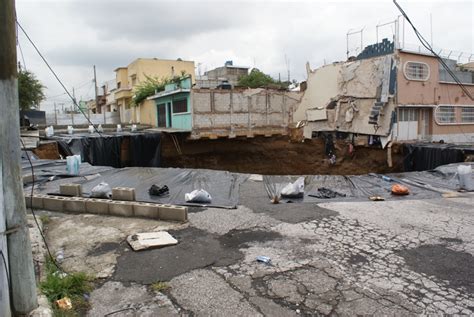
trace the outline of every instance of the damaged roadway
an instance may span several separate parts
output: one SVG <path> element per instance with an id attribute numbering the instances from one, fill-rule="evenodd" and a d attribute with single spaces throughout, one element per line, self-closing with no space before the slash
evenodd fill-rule
<path id="1" fill-rule="evenodd" d="M 270 205 L 261 181 L 247 180 L 240 188 L 240 204 L 237 209 L 191 208 L 187 224 L 140 219 L 51 213 L 47 231 L 47 239 L 53 252 L 63 248 L 65 256 L 64 269 L 74 271 L 85 271 L 98 277 L 96 287 L 90 296 L 91 308 L 89 316 L 110 316 L 196 315 L 285 316 L 308 315 L 375 315 L 474 314 L 474 211 L 474 195 L 467 193 L 461 197 L 418 200 L 370 202 L 328 202 L 317 204 L 290 203 Z M 179 241 L 177 246 L 133 252 L 124 239 L 131 233 L 167 230 Z M 169 288 L 158 292 L 153 290 L 152 284 L 159 281 L 166 282 Z M 269 265 L 255 261 L 261 255 L 272 258 Z"/>

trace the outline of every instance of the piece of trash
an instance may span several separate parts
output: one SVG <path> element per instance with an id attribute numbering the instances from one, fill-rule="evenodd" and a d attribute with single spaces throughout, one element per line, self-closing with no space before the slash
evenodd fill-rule
<path id="1" fill-rule="evenodd" d="M 72 309 L 72 303 L 70 298 L 69 297 L 65 297 L 56 301 L 56 305 L 57 305 L 59 309 L 64 310 L 68 310 Z"/>
<path id="2" fill-rule="evenodd" d="M 397 195 L 408 195 L 409 193 L 409 189 L 406 187 L 402 185 L 398 184 L 394 184 L 391 189 L 392 194 Z"/>
<path id="3" fill-rule="evenodd" d="M 53 126 L 50 126 L 45 128 L 45 133 L 47 137 L 50 137 L 54 135 L 54 130 Z"/>
<path id="4" fill-rule="evenodd" d="M 162 196 L 168 194 L 169 194 L 169 189 L 167 185 L 164 185 L 161 187 L 155 184 L 153 184 L 149 189 L 149 194 L 151 195 L 158 196 Z"/>
<path id="5" fill-rule="evenodd" d="M 99 133 L 102 133 L 104 130 L 101 124 L 99 124 L 97 129 Z"/>
<path id="6" fill-rule="evenodd" d="M 194 190 L 190 193 L 186 193 L 185 196 L 185 200 L 186 202 L 203 203 L 211 203 L 212 199 L 211 195 L 206 191 L 202 189 L 198 189 L 200 190 Z"/>
<path id="7" fill-rule="evenodd" d="M 116 132 L 117 131 L 118 132 L 122 132 L 122 128 L 121 124 L 117 124 Z"/>
<path id="8" fill-rule="evenodd" d="M 74 130 L 73 126 L 68 125 L 70 126 L 67 127 L 67 131 L 69 135 L 72 135 L 74 131 Z"/>
<path id="9" fill-rule="evenodd" d="M 175 245 L 179 242 L 166 231 L 159 231 L 157 232 L 139 233 L 131 235 L 127 237 L 127 241 L 135 252 L 136 251 L 152 248 L 157 248 L 171 245 Z"/>
<path id="10" fill-rule="evenodd" d="M 271 264 L 271 259 L 269 257 L 265 256 L 257 256 L 256 260 L 258 261 L 256 262 L 259 262 L 267 264 Z"/>
<path id="11" fill-rule="evenodd" d="M 131 127 L 131 132 L 136 132 L 137 130 L 137 125 L 135 124 L 134 123 Z"/>
<path id="12" fill-rule="evenodd" d="M 81 163 L 81 156 L 79 155 L 73 155 L 71 156 L 67 156 L 66 159 L 66 170 L 69 175 L 78 175 Z"/>
<path id="13" fill-rule="evenodd" d="M 299 198 L 304 196 L 304 183 L 305 179 L 304 177 L 300 177 L 293 183 L 289 183 L 282 189 L 281 194 L 284 197 Z"/>
<path id="14" fill-rule="evenodd" d="M 93 188 L 92 188 L 90 196 L 92 198 L 110 198 L 112 195 L 112 190 L 109 184 L 104 182 L 101 182 Z"/>
<path id="15" fill-rule="evenodd" d="M 335 154 L 331 154 L 329 157 L 329 162 L 331 165 L 335 165 L 337 161 L 336 155 Z"/>
<path id="16" fill-rule="evenodd" d="M 56 263 L 57 261 L 60 265 L 63 262 L 64 258 L 64 251 L 61 249 L 59 250 L 55 253 L 56 257 Z"/>
<path id="17" fill-rule="evenodd" d="M 382 175 L 382 179 L 385 181 L 390 182 L 393 180 L 389 177 L 384 175 Z"/>
<path id="18" fill-rule="evenodd" d="M 272 200 L 271 198 L 271 203 L 274 204 L 279 204 L 280 200 L 280 197 L 278 196 L 273 196 Z"/>
<path id="19" fill-rule="evenodd" d="M 368 198 L 372 201 L 383 201 L 386 199 L 380 196 L 371 196 Z"/>
<path id="20" fill-rule="evenodd" d="M 471 173 L 472 175 L 472 169 L 470 165 L 461 165 L 457 167 L 457 173 L 459 184 L 460 189 L 469 191 L 474 189 L 474 185 L 472 183 Z"/>
<path id="21" fill-rule="evenodd" d="M 95 130 L 93 125 L 89 125 L 88 130 L 90 134 L 94 133 Z"/>
<path id="22" fill-rule="evenodd" d="M 314 193 L 309 194 L 308 196 L 325 199 L 327 199 L 339 197 L 346 197 L 346 194 L 340 193 L 336 191 L 329 189 L 330 188 L 320 187 L 322 188 L 318 188 L 318 192 L 313 194 Z"/>

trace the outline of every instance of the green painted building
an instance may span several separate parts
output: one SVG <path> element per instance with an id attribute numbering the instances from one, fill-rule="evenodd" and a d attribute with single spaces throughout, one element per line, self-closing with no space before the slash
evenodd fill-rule
<path id="1" fill-rule="evenodd" d="M 192 82 L 190 76 L 182 79 L 179 83 L 173 83 L 166 85 L 165 90 L 154 95 L 149 98 L 155 101 L 156 107 L 157 123 L 158 127 L 165 128 L 170 128 L 191 131 L 192 127 L 191 100 L 190 95 Z"/>

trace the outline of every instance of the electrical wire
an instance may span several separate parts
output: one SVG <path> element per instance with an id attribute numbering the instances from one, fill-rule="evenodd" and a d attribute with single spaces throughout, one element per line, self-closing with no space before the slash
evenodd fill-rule
<path id="1" fill-rule="evenodd" d="M 18 21 L 17 19 L 16 22 L 18 26 L 31 44 L 34 48 L 43 61 L 64 90 L 65 92 L 73 102 L 73 103 L 86 119 L 90 125 L 92 125 L 95 131 L 102 137 L 101 133 L 96 126 L 92 122 L 82 109 L 77 103 L 76 99 L 74 98 L 60 79 L 56 73 L 52 68 L 46 59 L 42 54 L 36 45 Z"/>
<path id="2" fill-rule="evenodd" d="M 52 262 L 56 267 L 59 271 L 64 272 L 64 271 L 59 265 L 51 254 L 50 249 L 42 230 L 37 219 L 36 213 L 35 213 L 32 201 L 33 201 L 34 190 L 35 182 L 35 177 L 33 164 L 29 155 L 26 149 L 26 147 L 22 139 L 20 137 L 20 141 L 22 145 L 23 150 L 29 162 L 31 170 L 32 176 L 32 183 L 30 195 L 30 209 L 37 227 L 39 231 L 46 248 L 49 257 Z"/>
<path id="3" fill-rule="evenodd" d="M 410 24 L 414 31 L 421 44 L 431 53 L 437 58 L 439 62 L 448 73 L 453 79 L 461 88 L 466 95 L 472 100 L 474 100 L 474 98 L 469 91 L 457 77 L 455 74 L 445 62 L 443 58 L 438 55 L 433 49 L 430 44 L 421 34 L 414 25 L 410 19 L 405 12 L 397 2 L 396 0 L 393 0 L 394 3 L 408 23 Z"/>

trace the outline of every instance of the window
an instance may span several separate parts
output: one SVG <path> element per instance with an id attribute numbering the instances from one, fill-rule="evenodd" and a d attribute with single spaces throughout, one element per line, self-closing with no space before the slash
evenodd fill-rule
<path id="1" fill-rule="evenodd" d="M 180 113 L 184 113 L 188 112 L 187 105 L 187 99 L 183 99 L 181 100 L 174 100 L 173 103 L 173 114 Z"/>
<path id="2" fill-rule="evenodd" d="M 428 80 L 430 75 L 430 71 L 429 67 L 426 63 L 409 61 L 405 63 L 404 70 L 404 74 L 407 79 L 410 80 L 424 81 Z"/>
<path id="3" fill-rule="evenodd" d="M 455 111 L 455 107 L 451 106 L 440 106 L 436 108 L 435 115 L 436 122 L 440 124 L 453 123 L 457 122 L 456 121 Z"/>
<path id="4" fill-rule="evenodd" d="M 461 110 L 461 122 L 464 123 L 474 123 L 474 107 L 462 107 Z"/>
<path id="5" fill-rule="evenodd" d="M 117 89 L 120 89 L 121 87 L 121 82 L 117 82 Z"/>
<path id="6" fill-rule="evenodd" d="M 132 75 L 131 77 L 132 87 L 133 87 L 135 86 L 137 82 L 137 78 L 136 75 Z"/>
<path id="7" fill-rule="evenodd" d="M 397 121 L 418 121 L 418 109 L 408 108 L 400 108 L 399 111 L 399 120 Z"/>

